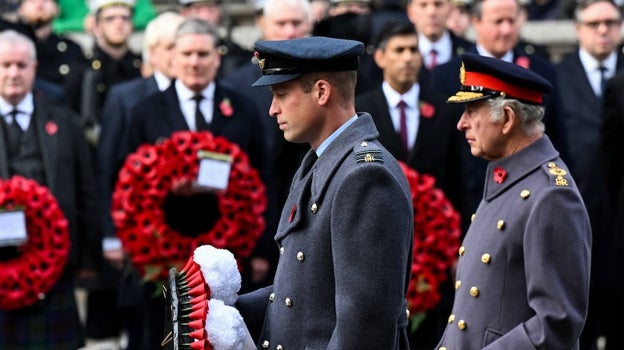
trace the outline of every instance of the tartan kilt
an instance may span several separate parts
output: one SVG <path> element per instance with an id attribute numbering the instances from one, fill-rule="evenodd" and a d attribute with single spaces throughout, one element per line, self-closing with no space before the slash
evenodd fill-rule
<path id="1" fill-rule="evenodd" d="M 83 330 L 78 315 L 74 292 L 74 286 L 72 274 L 66 270 L 44 299 L 29 307 L 8 311 L 0 311 L 0 350 L 74 350 L 84 346 Z"/>

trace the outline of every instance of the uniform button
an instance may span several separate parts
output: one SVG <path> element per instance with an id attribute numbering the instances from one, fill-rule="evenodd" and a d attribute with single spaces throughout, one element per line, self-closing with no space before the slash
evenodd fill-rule
<path id="1" fill-rule="evenodd" d="M 476 216 L 477 215 L 473 213 L 471 216 L 471 221 L 475 221 L 474 220 Z"/>
<path id="2" fill-rule="evenodd" d="M 473 286 L 474 287 L 471 287 L 469 292 L 471 296 L 476 297 L 479 295 L 479 291 L 478 288 Z"/>
<path id="3" fill-rule="evenodd" d="M 98 60 L 93 60 L 91 64 L 92 69 L 97 70 L 99 70 L 101 67 L 101 62 Z"/>
<path id="4" fill-rule="evenodd" d="M 364 142 L 361 143 L 362 148 L 363 147 L 367 147 L 368 145 L 368 143 L 364 141 Z"/>
<path id="5" fill-rule="evenodd" d="M 57 45 L 57 50 L 60 52 L 64 52 L 66 51 L 68 47 L 66 43 L 62 41 L 59 41 Z"/>
<path id="6" fill-rule="evenodd" d="M 263 341 L 262 346 L 262 348 L 267 349 L 269 348 L 270 344 L 268 340 L 264 340 L 266 341 Z"/>
<path id="7" fill-rule="evenodd" d="M 70 69 L 70 68 L 67 64 L 63 64 L 59 66 L 59 73 L 62 75 L 67 75 L 69 73 Z"/>
<path id="8" fill-rule="evenodd" d="M 284 247 L 280 247 L 280 255 L 283 255 L 284 251 Z"/>
<path id="9" fill-rule="evenodd" d="M 490 254 L 486 253 L 482 255 L 481 260 L 483 263 L 488 264 L 490 263 L 491 259 L 491 258 Z"/>
<path id="10" fill-rule="evenodd" d="M 142 65 L 142 61 L 139 59 L 134 59 L 132 63 L 135 68 L 140 69 Z"/>
<path id="11" fill-rule="evenodd" d="M 301 262 L 303 262 L 305 258 L 304 253 L 302 252 L 298 252 L 297 255 L 297 260 Z"/>
<path id="12" fill-rule="evenodd" d="M 440 347 L 439 350 L 447 350 L 447 348 L 445 347 Z"/>
<path id="13" fill-rule="evenodd" d="M 453 323 L 455 319 L 455 315 L 453 314 L 451 314 L 448 318 L 448 322 L 449 324 Z"/>
<path id="14" fill-rule="evenodd" d="M 311 207 L 311 210 L 314 215 L 318 210 L 318 205 L 315 203 L 313 203 Z"/>
<path id="15" fill-rule="evenodd" d="M 272 292 L 269 296 L 269 301 L 272 302 L 275 300 L 275 294 L 273 293 Z"/>
<path id="16" fill-rule="evenodd" d="M 106 86 L 104 84 L 100 83 L 101 84 L 97 84 L 96 88 L 97 92 L 102 93 L 106 90 Z"/>
<path id="17" fill-rule="evenodd" d="M 463 320 L 459 320 L 457 325 L 460 330 L 465 330 L 467 327 L 467 325 L 465 321 Z"/>
<path id="18" fill-rule="evenodd" d="M 455 282 L 455 288 L 456 290 L 460 288 L 461 284 L 461 282 L 462 281 L 458 280 Z"/>
<path id="19" fill-rule="evenodd" d="M 459 252 L 459 256 L 463 256 L 465 252 L 465 248 L 464 246 L 460 246 L 459 249 L 458 254 Z"/>
<path id="20" fill-rule="evenodd" d="M 292 300 L 290 298 L 286 298 L 285 301 L 285 305 L 290 308 L 292 307 Z"/>
<path id="21" fill-rule="evenodd" d="M 284 349 L 282 345 L 277 345 L 276 350 L 283 350 Z"/>
<path id="22" fill-rule="evenodd" d="M 556 164 L 553 162 L 549 162 L 547 166 L 550 168 L 552 168 L 556 167 Z"/>
<path id="23" fill-rule="evenodd" d="M 528 190 L 522 190 L 520 194 L 521 198 L 523 199 L 527 199 L 530 195 L 530 191 Z"/>
<path id="24" fill-rule="evenodd" d="M 505 226 L 505 224 L 504 220 L 498 220 L 497 224 L 497 228 L 500 230 L 503 230 Z"/>

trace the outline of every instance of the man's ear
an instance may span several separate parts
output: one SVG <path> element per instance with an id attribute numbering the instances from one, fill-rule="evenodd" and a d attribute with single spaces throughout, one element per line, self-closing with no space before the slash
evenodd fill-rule
<path id="1" fill-rule="evenodd" d="M 503 134 L 510 134 L 513 129 L 518 122 L 518 120 L 517 116 L 515 112 L 511 107 L 507 106 L 506 105 L 503 109 L 503 116 L 501 120 L 501 125 Z"/>
<path id="2" fill-rule="evenodd" d="M 332 87 L 330 83 L 326 80 L 320 79 L 315 84 L 315 88 L 314 92 L 316 95 L 317 100 L 319 105 L 326 105 L 328 102 L 332 92 Z"/>

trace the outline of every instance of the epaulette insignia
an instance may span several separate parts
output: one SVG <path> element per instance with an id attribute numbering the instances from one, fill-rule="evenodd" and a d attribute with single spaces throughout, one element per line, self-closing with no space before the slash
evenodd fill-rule
<path id="1" fill-rule="evenodd" d="M 361 151 L 356 153 L 356 161 L 357 163 L 366 162 L 376 162 L 383 163 L 383 161 L 382 152 L 378 150 L 372 150 L 370 151 Z"/>
<path id="2" fill-rule="evenodd" d="M 549 174 L 553 175 L 554 177 L 554 182 L 555 186 L 569 186 L 568 180 L 564 177 L 567 175 L 567 172 L 563 169 L 559 167 L 553 162 L 549 162 L 547 166 Z"/>

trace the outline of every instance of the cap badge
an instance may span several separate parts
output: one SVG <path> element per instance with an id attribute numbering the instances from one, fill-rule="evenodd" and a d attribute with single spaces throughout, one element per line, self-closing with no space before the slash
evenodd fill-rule
<path id="1" fill-rule="evenodd" d="M 465 79 L 466 79 L 465 75 L 466 75 L 464 63 L 462 62 L 460 69 L 460 75 L 459 73 L 460 82 L 463 86 L 465 83 Z"/>

